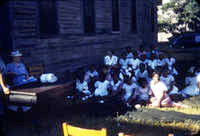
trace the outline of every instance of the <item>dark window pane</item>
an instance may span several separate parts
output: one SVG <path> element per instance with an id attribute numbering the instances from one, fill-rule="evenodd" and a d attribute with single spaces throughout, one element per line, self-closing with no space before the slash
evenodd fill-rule
<path id="1" fill-rule="evenodd" d="M 119 0 L 112 0 L 112 30 L 115 31 L 119 31 L 120 30 L 119 17 Z"/>
<path id="2" fill-rule="evenodd" d="M 136 0 L 132 0 L 132 32 L 137 32 L 137 17 L 136 10 L 137 12 L 136 7 Z"/>
<path id="3" fill-rule="evenodd" d="M 152 22 L 152 32 L 156 31 L 155 30 L 155 26 L 154 28 L 155 24 L 155 13 L 156 11 L 154 6 L 153 4 L 151 10 L 151 14 L 152 20 L 151 18 Z"/>
<path id="4" fill-rule="evenodd" d="M 57 34 L 57 21 L 56 8 L 56 4 L 55 0 L 39 0 L 39 7 L 40 23 L 40 33 L 43 34 Z"/>
<path id="5" fill-rule="evenodd" d="M 85 33 L 94 33 L 95 31 L 95 21 L 94 6 L 94 0 L 83 0 L 83 5 L 84 21 L 84 29 Z"/>

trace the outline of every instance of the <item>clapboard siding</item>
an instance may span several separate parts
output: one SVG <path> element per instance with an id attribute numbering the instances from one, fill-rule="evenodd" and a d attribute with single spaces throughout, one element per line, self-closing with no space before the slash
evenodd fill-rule
<path id="1" fill-rule="evenodd" d="M 88 35 L 84 34 L 83 21 L 83 13 L 82 0 L 56 0 L 56 7 L 58 30 L 58 34 L 41 37 L 39 30 L 39 16 L 39 5 L 38 1 L 21 0 L 21 1 L 9 1 L 11 21 L 12 39 L 14 48 L 20 49 L 24 55 L 24 62 L 28 65 L 32 65 L 41 63 L 45 66 L 44 68 L 45 72 L 53 72 L 60 75 L 67 70 L 73 71 L 77 68 L 90 65 L 91 64 L 103 64 L 103 57 L 108 50 L 112 50 L 119 56 L 124 48 L 128 46 L 134 47 L 136 49 L 145 41 L 149 41 L 151 43 L 156 40 L 156 33 L 152 33 L 148 25 L 151 25 L 151 17 L 149 14 L 151 7 L 152 1 L 137 0 L 137 33 L 132 33 L 131 31 L 132 17 L 131 0 L 120 0 L 119 8 L 120 34 L 112 34 L 112 0 L 95 0 L 95 12 L 96 34 L 92 35 Z"/>
<path id="2" fill-rule="evenodd" d="M 13 1 L 15 2 L 10 2 L 10 7 L 12 8 L 11 13 L 10 13 L 13 18 L 13 22 L 12 22 L 11 26 L 14 30 L 14 32 L 12 35 L 13 39 L 16 40 L 14 45 L 15 47 L 13 48 L 18 48 L 26 45 L 24 45 L 19 42 L 17 42 L 19 38 L 20 39 L 24 40 L 27 39 L 37 37 L 38 33 L 38 27 L 37 23 L 38 17 L 38 7 L 37 2 L 29 1 L 31 2 L 25 1 Z M 27 45 L 26 43 L 27 47 L 29 44 L 33 45 L 33 43 L 31 43 L 28 39 Z"/>
<path id="3" fill-rule="evenodd" d="M 80 9 L 81 4 L 79 0 L 75 1 L 77 2 L 67 1 L 57 1 L 56 6 L 57 4 L 57 12 L 59 28 L 59 32 L 62 34 L 69 34 L 73 33 L 76 34 L 80 34 L 82 32 L 81 27 L 81 19 L 80 21 L 81 7 Z"/>

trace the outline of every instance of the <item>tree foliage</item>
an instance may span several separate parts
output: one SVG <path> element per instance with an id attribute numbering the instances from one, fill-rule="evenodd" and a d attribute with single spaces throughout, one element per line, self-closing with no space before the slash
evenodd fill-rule
<path id="1" fill-rule="evenodd" d="M 200 15 L 199 17 L 200 11 L 200 5 L 195 1 L 197 0 L 171 0 L 169 3 L 163 4 L 162 9 L 161 7 L 163 14 L 167 14 L 167 17 L 163 18 L 162 16 L 158 18 L 158 25 L 159 31 L 163 31 L 164 32 L 169 33 L 169 32 L 173 34 L 176 33 L 182 33 L 188 31 L 195 31 L 197 27 L 197 24 L 200 23 Z"/>

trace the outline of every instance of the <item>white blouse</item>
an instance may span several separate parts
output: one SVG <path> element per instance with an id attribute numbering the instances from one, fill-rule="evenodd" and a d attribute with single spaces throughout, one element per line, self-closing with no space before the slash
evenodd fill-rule
<path id="1" fill-rule="evenodd" d="M 112 57 L 108 56 L 105 56 L 104 59 L 104 64 L 108 66 L 113 66 L 117 64 L 118 62 L 118 57 L 113 55 Z"/>
<path id="2" fill-rule="evenodd" d="M 76 90 L 77 88 L 78 92 L 81 92 L 85 94 L 89 94 L 88 95 L 92 93 L 88 90 L 88 85 L 86 81 L 83 81 L 81 84 L 80 80 L 77 80 L 76 83 Z"/>
<path id="3" fill-rule="evenodd" d="M 161 81 L 159 81 L 159 82 L 155 84 L 154 80 L 153 79 L 150 83 L 150 88 L 153 94 L 156 98 L 160 98 L 162 93 L 165 93 L 163 92 L 168 90 L 166 85 Z"/>
<path id="4" fill-rule="evenodd" d="M 104 96 L 108 95 L 108 93 L 109 81 L 107 80 L 103 81 L 105 82 L 97 81 L 96 80 L 94 87 L 95 85 L 95 89 L 96 88 L 94 93 L 96 97 L 97 96 Z"/>
<path id="5" fill-rule="evenodd" d="M 137 85 L 134 83 L 133 83 L 130 85 L 129 85 L 125 83 L 124 83 L 122 87 L 122 89 L 126 90 L 125 91 L 125 95 L 124 93 L 123 99 L 124 99 L 126 103 L 131 96 L 134 90 L 135 88 L 136 90 Z M 135 92 L 135 96 L 136 98 L 136 94 Z"/>
<path id="6" fill-rule="evenodd" d="M 126 69 L 128 65 L 128 59 L 124 59 L 120 58 L 119 63 L 121 65 L 122 69 Z"/>
<path id="7" fill-rule="evenodd" d="M 112 80 L 111 83 L 110 83 L 113 91 L 117 91 L 119 88 L 119 87 L 122 83 L 121 79 L 120 81 L 119 79 L 117 83 L 114 82 L 114 80 Z"/>
<path id="8" fill-rule="evenodd" d="M 133 69 L 137 69 L 137 68 L 141 62 L 138 58 L 134 59 L 135 58 L 131 58 L 130 60 L 129 58 L 128 64 L 130 64 L 131 65 Z"/>
<path id="9" fill-rule="evenodd" d="M 90 78 L 98 77 L 98 75 L 99 75 L 97 71 L 95 69 L 92 73 L 90 70 L 88 70 L 85 75 L 84 80 L 88 82 L 90 81 Z"/>

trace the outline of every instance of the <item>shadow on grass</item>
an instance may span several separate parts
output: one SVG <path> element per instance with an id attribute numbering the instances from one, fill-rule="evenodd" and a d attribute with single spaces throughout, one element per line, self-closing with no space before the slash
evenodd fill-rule
<path id="1" fill-rule="evenodd" d="M 150 120 L 154 123 L 160 122 L 169 123 L 174 121 L 179 122 L 184 122 L 185 120 L 189 120 L 188 123 L 192 124 L 192 121 L 196 121 L 200 120 L 200 116 L 196 115 L 190 115 L 178 112 L 172 111 L 163 111 L 155 109 L 149 109 L 143 108 L 136 110 L 130 111 L 119 103 L 120 104 L 102 104 L 96 103 L 90 104 L 86 103 L 80 104 L 74 104 L 68 105 L 63 103 L 62 99 L 61 101 L 54 101 L 53 103 L 49 104 L 44 103 L 44 104 L 34 107 L 32 111 L 25 113 L 17 113 L 9 112 L 7 119 L 7 132 L 6 136 L 43 136 L 62 136 L 62 122 L 66 122 L 72 125 L 79 126 L 79 127 L 95 129 L 106 128 L 107 130 L 108 136 L 117 136 L 118 132 L 123 132 L 126 134 L 130 134 L 133 136 L 168 136 L 169 133 L 173 133 L 176 136 L 189 136 L 194 133 L 188 129 L 180 129 L 168 126 L 154 126 L 143 121 L 147 121 Z M 137 120 L 145 122 L 143 124 L 137 121 Z"/>

